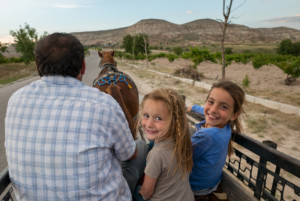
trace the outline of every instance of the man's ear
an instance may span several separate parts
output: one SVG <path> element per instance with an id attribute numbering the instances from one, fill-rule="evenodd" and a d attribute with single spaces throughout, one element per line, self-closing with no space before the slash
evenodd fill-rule
<path id="1" fill-rule="evenodd" d="M 85 73 L 86 67 L 85 60 L 83 60 L 82 69 L 81 70 L 81 74 L 84 75 Z"/>

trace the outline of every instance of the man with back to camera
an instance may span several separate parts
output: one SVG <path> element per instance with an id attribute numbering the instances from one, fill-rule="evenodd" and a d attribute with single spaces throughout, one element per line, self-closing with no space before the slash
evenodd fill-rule
<path id="1" fill-rule="evenodd" d="M 35 53 L 35 57 L 38 73 L 42 78 L 20 89 L 11 96 L 8 103 L 5 121 L 5 145 L 10 177 L 17 200 L 132 200 L 128 185 L 135 186 L 131 183 L 127 183 L 123 176 L 120 161 L 136 158 L 139 151 L 137 162 L 141 165 L 138 169 L 142 175 L 144 164 L 138 160 L 144 160 L 146 152 L 146 144 L 141 141 L 134 142 L 123 112 L 121 108 L 113 98 L 95 88 L 90 87 L 81 82 L 85 71 L 84 48 L 78 39 L 70 34 L 60 33 L 54 33 L 38 41 Z M 123 174 L 132 174 L 126 170 Z"/>

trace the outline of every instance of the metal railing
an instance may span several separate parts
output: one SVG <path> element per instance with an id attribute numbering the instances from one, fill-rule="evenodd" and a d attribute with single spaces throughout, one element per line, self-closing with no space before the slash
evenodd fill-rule
<path id="1" fill-rule="evenodd" d="M 300 161 L 275 149 L 276 148 L 276 144 L 270 141 L 259 142 L 243 134 L 237 133 L 234 138 L 235 142 L 258 156 L 256 160 L 239 150 L 235 148 L 235 157 L 228 160 L 225 165 L 226 168 L 241 181 L 245 184 L 254 192 L 254 196 L 258 199 L 271 200 L 300 200 L 300 187 L 293 182 L 293 180 L 300 182 Z"/>
<path id="2" fill-rule="evenodd" d="M 13 189 L 11 185 L 9 175 L 8 168 L 5 168 L 0 174 L 0 200 L 3 201 L 11 201 L 15 200 L 14 197 L 13 193 Z"/>

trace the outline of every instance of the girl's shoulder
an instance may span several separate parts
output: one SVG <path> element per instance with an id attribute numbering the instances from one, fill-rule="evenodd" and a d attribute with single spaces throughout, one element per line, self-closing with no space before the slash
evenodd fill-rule
<path id="1" fill-rule="evenodd" d="M 221 138 L 227 139 L 225 140 L 230 139 L 231 135 L 231 130 L 230 125 L 228 125 L 223 128 L 211 127 L 213 128 L 204 128 L 198 129 L 194 135 L 192 136 L 192 140 L 195 140 L 200 141 L 198 140 L 204 141 L 215 140 Z"/>
<path id="2" fill-rule="evenodd" d="M 171 140 L 164 140 L 164 141 L 157 143 L 155 143 L 151 151 L 158 152 L 166 151 L 169 150 L 173 150 L 174 148 L 174 142 Z"/>
<path id="3" fill-rule="evenodd" d="M 157 143 L 155 143 L 153 147 L 148 154 L 149 158 L 152 157 L 158 157 L 163 158 L 173 153 L 174 147 L 174 143 L 172 141 L 166 140 L 168 141 L 164 141 Z"/>

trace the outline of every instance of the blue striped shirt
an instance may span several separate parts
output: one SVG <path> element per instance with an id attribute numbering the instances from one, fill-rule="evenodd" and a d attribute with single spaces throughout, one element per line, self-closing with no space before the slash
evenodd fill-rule
<path id="1" fill-rule="evenodd" d="M 84 84 L 80 81 L 71 77 L 47 76 L 20 89 L 12 95 L 8 103 L 5 121 L 5 145 L 10 177 L 13 185 L 17 200 L 86 200 L 108 200 L 112 201 L 119 200 L 131 200 L 130 190 L 122 174 L 120 162 L 126 160 L 132 156 L 136 147 L 123 112 L 118 103 L 110 96 Z"/>

